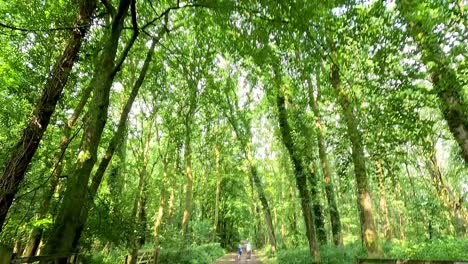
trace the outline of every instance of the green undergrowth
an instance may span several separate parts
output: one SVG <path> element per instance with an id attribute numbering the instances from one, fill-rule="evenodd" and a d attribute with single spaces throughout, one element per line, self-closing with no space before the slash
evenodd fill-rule
<path id="1" fill-rule="evenodd" d="M 219 243 L 211 243 L 198 246 L 191 247 L 186 249 L 161 249 L 160 259 L 160 263 L 163 264 L 167 263 L 168 264 L 178 263 L 181 264 L 206 264 L 210 263 L 219 258 L 225 255 L 225 250 L 221 247 Z"/>
<path id="2" fill-rule="evenodd" d="M 468 238 L 463 239 L 447 238 L 448 239 L 443 239 L 426 242 L 418 243 L 405 242 L 388 244 L 384 245 L 384 250 L 386 257 L 405 259 L 420 259 L 443 260 L 468 260 Z"/>
<path id="3" fill-rule="evenodd" d="M 225 255 L 226 251 L 221 247 L 219 243 L 212 243 L 208 244 L 204 244 L 190 247 L 184 249 L 176 248 L 161 248 L 159 262 L 161 264 L 208 264 Z M 81 260 L 83 264 L 107 264 L 124 263 L 125 257 L 129 253 L 125 250 L 121 249 L 119 250 L 114 250 L 110 252 L 95 252 L 91 255 L 83 256 Z M 151 245 L 147 245 L 142 249 L 151 249 Z"/>
<path id="4" fill-rule="evenodd" d="M 414 243 L 408 242 L 403 242 L 396 241 L 392 243 L 386 243 L 382 246 L 383 254 L 383 258 L 408 259 L 433 260 L 468 260 L 468 239 L 452 239 L 443 239 L 425 242 Z M 295 248 L 287 249 L 281 249 L 275 254 L 271 254 L 268 248 L 262 249 L 259 253 L 260 258 L 264 264 L 307 264 L 311 263 L 311 258 L 307 245 Z M 339 264 L 356 263 L 356 258 L 366 256 L 364 248 L 358 243 L 352 243 L 339 248 L 329 245 L 321 247 L 321 263 Z"/>

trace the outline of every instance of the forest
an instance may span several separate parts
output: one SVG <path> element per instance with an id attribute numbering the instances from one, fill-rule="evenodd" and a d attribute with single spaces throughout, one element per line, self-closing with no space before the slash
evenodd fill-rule
<path id="1" fill-rule="evenodd" d="M 249 239 L 259 264 L 308 263 L 356 263 L 356 258 L 468 261 L 468 2 L 463 0 L 343 0 L 323 1 L 297 0 L 2 0 L 0 10 L 0 263 L 137 263 L 141 252 L 151 252 L 154 263 L 210 263 L 237 249 L 239 244 Z"/>

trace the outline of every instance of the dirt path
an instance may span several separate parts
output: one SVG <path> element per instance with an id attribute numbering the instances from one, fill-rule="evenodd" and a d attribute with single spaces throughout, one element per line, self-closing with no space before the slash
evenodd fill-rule
<path id="1" fill-rule="evenodd" d="M 237 254 L 235 253 L 228 253 L 227 255 L 220 259 L 219 259 L 211 264 L 227 264 L 231 263 L 240 264 L 262 264 L 261 262 L 257 260 L 254 254 L 252 254 L 251 259 L 246 259 L 246 254 L 243 254 L 240 260 L 237 260 Z"/>

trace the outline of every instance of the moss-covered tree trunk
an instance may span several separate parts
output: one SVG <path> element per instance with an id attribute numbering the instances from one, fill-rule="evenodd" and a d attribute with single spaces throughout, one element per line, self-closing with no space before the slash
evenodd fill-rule
<path id="1" fill-rule="evenodd" d="M 298 232 L 297 227 L 296 204 L 292 202 L 292 206 L 289 221 L 290 219 L 290 230 L 292 234 L 297 234 Z M 289 190 L 288 194 L 289 198 L 291 201 L 295 201 L 297 199 L 296 195 L 296 191 L 293 185 Z"/>
<path id="2" fill-rule="evenodd" d="M 191 139 L 191 135 L 190 126 L 186 126 L 187 132 L 184 145 L 184 151 L 185 171 L 186 177 L 187 183 L 186 181 L 185 198 L 185 204 L 183 216 L 182 221 L 182 232 L 184 237 L 186 237 L 188 229 L 190 218 L 192 208 L 193 188 L 193 177 L 192 162 Z"/>
<path id="3" fill-rule="evenodd" d="M 215 171 L 216 183 L 215 204 L 215 212 L 213 225 L 213 229 L 212 242 L 215 242 L 218 229 L 219 213 L 220 200 L 221 188 L 220 166 L 219 164 L 220 158 L 220 154 L 219 150 L 217 146 L 215 146 Z"/>
<path id="4" fill-rule="evenodd" d="M 39 220 L 44 219 L 49 211 L 49 207 L 53 196 L 56 191 L 60 176 L 62 174 L 63 166 L 62 159 L 64 156 L 70 142 L 71 132 L 90 96 L 93 88 L 89 85 L 82 93 L 81 98 L 72 115 L 67 120 L 63 130 L 59 145 L 59 150 L 54 157 L 54 162 L 53 171 L 49 180 L 48 187 L 43 196 L 38 213 L 36 215 L 36 219 Z M 23 252 L 23 256 L 27 257 L 35 255 L 41 240 L 42 232 L 42 227 L 33 227 Z"/>
<path id="5" fill-rule="evenodd" d="M 325 218 L 323 213 L 323 209 L 319 197 L 319 193 L 318 180 L 312 163 L 307 170 L 307 175 L 308 175 L 307 179 L 309 180 L 310 186 L 310 191 L 313 211 L 314 213 L 314 221 L 316 229 L 318 242 L 321 244 L 327 244 L 327 235 L 325 227 Z"/>
<path id="6" fill-rule="evenodd" d="M 467 223 L 468 215 L 465 208 L 463 207 L 462 202 L 463 198 L 456 198 L 462 196 L 455 192 L 450 190 L 443 178 L 442 172 L 437 159 L 435 145 L 434 141 L 433 147 L 429 154 L 429 156 L 426 161 L 428 169 L 432 179 L 432 183 L 437 194 L 437 196 L 441 203 L 445 208 L 450 216 L 450 220 L 454 228 L 456 233 L 461 236 L 465 235 L 468 227 Z"/>
<path id="7" fill-rule="evenodd" d="M 63 52 L 53 68 L 47 81 L 40 99 L 37 103 L 35 109 L 24 130 L 21 138 L 12 151 L 12 153 L 5 166 L 0 181 L 0 233 L 1 231 L 7 214 L 25 174 L 29 164 L 33 157 L 47 128 L 58 101 L 67 82 L 70 73 L 77 58 L 86 34 L 90 26 L 92 17 L 96 7 L 96 0 L 83 0 L 79 2 L 79 9 L 75 26 Z"/>
<path id="8" fill-rule="evenodd" d="M 382 162 L 380 159 L 375 161 L 378 179 L 379 191 L 379 204 L 381 213 L 383 217 L 384 227 L 383 225 L 384 236 L 387 241 L 391 242 L 393 235 L 389 214 L 388 206 L 387 205 L 386 190 L 384 180 L 384 174 L 382 166 Z"/>
<path id="9" fill-rule="evenodd" d="M 408 33 L 416 42 L 421 51 L 422 61 L 427 65 L 431 79 L 438 97 L 440 109 L 447 123 L 450 130 L 461 149 L 461 154 L 467 165 L 468 163 L 468 107 L 467 98 L 464 98 L 463 90 L 464 90 L 462 81 L 458 78 L 455 71 L 452 67 L 449 59 L 443 52 L 437 35 L 433 27 L 437 26 L 435 20 L 431 20 L 430 16 L 426 14 L 422 14 L 419 9 L 422 2 L 414 0 L 401 0 L 396 2 L 398 9 L 407 25 Z"/>
<path id="10" fill-rule="evenodd" d="M 335 190 L 332 179 L 332 173 L 326 149 L 325 140 L 325 129 L 322 120 L 321 114 L 319 108 L 319 96 L 315 96 L 311 85 L 309 85 L 309 104 L 314 114 L 315 129 L 317 140 L 319 153 L 320 163 L 322 169 L 323 175 L 323 180 L 328 207 L 329 212 L 332 231 L 333 239 L 333 243 L 338 246 L 343 246 L 343 238 L 341 230 L 341 221 L 339 212 L 335 196 Z"/>
<path id="11" fill-rule="evenodd" d="M 367 250 L 369 256 L 376 256 L 380 255 L 380 250 L 374 221 L 371 196 L 367 176 L 363 142 L 361 135 L 358 129 L 358 120 L 354 112 L 353 106 L 350 103 L 347 92 L 342 89 L 339 69 L 334 63 L 331 67 L 331 83 L 337 94 L 338 103 L 341 105 L 343 112 L 343 118 L 345 123 L 346 123 L 348 135 L 352 145 L 352 157 L 357 188 L 357 199 L 360 219 L 361 233 L 361 237 Z"/>
<path id="12" fill-rule="evenodd" d="M 180 153 L 181 145 L 177 143 L 176 147 L 174 160 L 173 171 L 172 176 L 170 180 L 169 192 L 168 211 L 167 222 L 170 227 L 173 223 L 174 208 L 176 200 L 177 178 L 179 171 Z"/>
<path id="13" fill-rule="evenodd" d="M 185 192 L 185 203 L 183 215 L 182 220 L 182 234 L 186 240 L 188 231 L 192 208 L 193 190 L 194 177 L 192 165 L 192 137 L 193 121 L 196 110 L 197 104 L 197 85 L 199 84 L 190 81 L 190 88 L 188 100 L 189 100 L 188 105 L 189 104 L 185 117 L 184 123 L 185 127 L 184 152 L 185 172 L 186 179 Z"/>
<path id="14" fill-rule="evenodd" d="M 307 186 L 306 173 L 293 141 L 291 128 L 288 119 L 288 115 L 285 104 L 285 98 L 282 90 L 280 92 L 280 83 L 277 79 L 277 91 L 276 102 L 278 110 L 278 118 L 282 141 L 288 151 L 290 157 L 293 165 L 296 184 L 299 191 L 299 195 L 305 226 L 306 224 L 306 233 L 309 245 L 310 254 L 316 261 L 320 261 L 320 254 L 316 236 L 316 231 L 314 225 L 314 217 L 310 205 L 310 194 Z"/>
<path id="15" fill-rule="evenodd" d="M 101 138 L 103 130 L 107 120 L 107 113 L 109 102 L 110 89 L 115 75 L 117 73 L 115 61 L 116 54 L 119 41 L 123 27 L 124 21 L 132 0 L 121 0 L 118 11 L 114 17 L 113 21 L 102 51 L 99 64 L 96 68 L 92 79 L 90 85 L 94 87 L 93 99 L 89 109 L 86 125 L 74 171 L 71 173 L 61 206 L 60 207 L 54 225 L 44 246 L 44 254 L 64 253 L 66 254 L 72 252 L 78 246 L 79 236 L 76 235 L 81 233 L 81 211 L 86 202 L 89 178 L 92 170 L 97 159 L 97 151 Z"/>
<path id="16" fill-rule="evenodd" d="M 156 41 L 153 41 L 150 48 L 147 53 L 147 55 L 138 78 L 133 86 L 129 96 L 122 110 L 117 126 L 117 130 L 111 139 L 106 151 L 99 164 L 97 169 L 92 178 L 91 183 L 87 197 L 88 201 L 84 206 L 80 215 L 80 223 L 81 227 L 77 229 L 81 232 L 87 220 L 89 211 L 95 197 L 96 196 L 105 173 L 116 151 L 124 139 L 125 131 L 129 113 L 137 96 L 147 74 L 154 51 Z M 81 237 L 81 233 L 76 235 L 77 237 Z"/>
<path id="17" fill-rule="evenodd" d="M 170 169 L 169 158 L 169 145 L 170 139 L 169 139 L 164 155 L 160 147 L 158 148 L 159 156 L 161 160 L 163 167 L 163 173 L 161 178 L 159 202 L 159 207 L 155 216 L 154 225 L 154 250 L 155 248 L 154 262 L 152 263 L 156 264 L 159 262 L 160 244 L 161 229 L 164 218 L 167 214 L 166 204 L 167 200 L 168 192 L 168 188 L 169 186 L 168 181 Z M 158 131 L 155 132 L 158 136 L 158 144 L 161 146 L 161 142 Z"/>
<path id="18" fill-rule="evenodd" d="M 139 76 L 133 87 L 128 99 L 123 109 L 117 126 L 117 130 L 113 136 L 103 157 L 100 163 L 96 172 L 93 177 L 91 187 L 91 200 L 97 192 L 101 183 L 106 170 L 109 165 L 114 154 L 119 145 L 122 140 L 124 135 L 128 117 L 134 102 L 143 83 L 150 65 L 154 51 L 156 41 L 153 41 L 151 46 L 147 54 L 145 61 L 143 65 Z"/>

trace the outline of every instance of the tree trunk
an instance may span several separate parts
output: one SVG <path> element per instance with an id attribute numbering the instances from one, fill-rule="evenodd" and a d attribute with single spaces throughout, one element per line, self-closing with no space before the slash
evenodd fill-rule
<path id="1" fill-rule="evenodd" d="M 468 111 L 467 98 L 464 98 L 463 90 L 464 90 L 461 80 L 457 78 L 456 73 L 450 65 L 451 63 L 442 50 L 437 37 L 430 27 L 434 23 L 428 20 L 430 16 L 422 15 L 418 15 L 416 9 L 419 2 L 414 0 L 401 0 L 397 2 L 397 7 L 407 24 L 409 35 L 414 38 L 422 52 L 422 60 L 428 67 L 434 87 L 440 102 L 440 109 L 448 125 L 450 131 L 454 137 L 461 149 L 461 154 L 467 166 L 468 164 Z"/>
<path id="2" fill-rule="evenodd" d="M 258 171 L 250 152 L 250 148 L 249 147 L 252 136 L 250 133 L 250 127 L 245 127 L 244 129 L 245 133 L 242 133 L 238 123 L 235 116 L 234 110 L 232 105 L 229 105 L 230 114 L 228 118 L 242 148 L 244 153 L 244 156 L 247 161 L 248 162 L 251 174 L 251 179 L 257 191 L 262 207 L 264 213 L 265 221 L 269 239 L 270 244 L 273 252 L 277 251 L 276 250 L 276 237 L 272 220 L 270 207 L 267 199 L 259 176 L 258 175 Z"/>
<path id="3" fill-rule="evenodd" d="M 159 239 L 161 226 L 163 221 L 165 204 L 167 191 L 166 190 L 167 184 L 166 184 L 168 176 L 169 167 L 168 160 L 165 158 L 162 159 L 163 167 L 163 175 L 161 181 L 160 191 L 159 204 L 159 208 L 157 214 L 155 218 L 154 229 L 154 247 L 157 253 L 158 251 L 159 253 Z M 158 263 L 158 259 L 159 255 L 155 255 L 155 258 L 154 263 Z"/>
<path id="4" fill-rule="evenodd" d="M 463 211 L 463 207 L 460 199 L 455 198 L 455 193 L 450 191 L 448 187 L 445 183 L 443 179 L 438 160 L 436 155 L 435 142 L 434 146 L 431 152 L 427 163 L 430 173 L 432 177 L 432 182 L 435 189 L 438 197 L 442 204 L 448 212 L 450 216 L 450 221 L 454 227 L 455 231 L 458 235 L 463 236 L 466 232 L 468 215 Z"/>
<path id="5" fill-rule="evenodd" d="M 296 211 L 296 207 L 294 202 L 292 202 L 292 209 L 290 221 L 290 227 L 292 234 L 296 234 L 298 233 L 297 228 L 297 222 Z M 297 199 L 296 194 L 295 188 L 293 187 L 291 187 L 289 191 L 289 197 L 290 201 L 294 201 Z"/>
<path id="6" fill-rule="evenodd" d="M 276 238 L 269 205 L 268 200 L 266 196 L 259 176 L 258 175 L 258 171 L 253 158 L 252 157 L 250 149 L 250 142 L 252 138 L 251 132 L 250 125 L 249 121 L 243 120 L 242 122 L 243 128 L 239 123 L 238 116 L 240 115 L 236 105 L 237 101 L 232 104 L 229 100 L 229 94 L 227 94 L 228 102 L 227 108 L 228 112 L 226 115 L 227 118 L 230 123 L 243 150 L 244 156 L 249 165 L 250 170 L 251 174 L 251 183 L 253 182 L 257 191 L 263 210 L 270 244 L 273 252 L 277 251 L 276 250 Z"/>
<path id="7" fill-rule="evenodd" d="M 215 204 L 215 213 L 213 227 L 213 231 L 212 242 L 216 242 L 217 229 L 219 218 L 220 195 L 221 188 L 221 184 L 219 166 L 220 153 L 218 148 L 219 147 L 215 146 L 215 167 L 216 183 Z"/>
<path id="8" fill-rule="evenodd" d="M 141 222 L 140 223 L 141 220 L 138 214 L 142 205 L 143 200 L 144 198 L 144 194 L 143 194 L 145 186 L 145 181 L 147 170 L 146 172 L 146 167 L 143 166 L 142 171 L 140 172 L 138 189 L 134 201 L 134 203 L 131 216 L 136 218 L 136 227 L 133 229 L 139 229 Z M 130 238 L 131 240 L 132 246 L 130 262 L 132 264 L 136 264 L 137 260 L 137 254 L 140 247 L 139 240 L 139 235 L 137 234 L 132 234 L 134 235 Z"/>
<path id="9" fill-rule="evenodd" d="M 327 236 L 325 226 L 323 211 L 321 204 L 320 205 L 318 186 L 318 181 L 312 163 L 307 171 L 309 177 L 307 177 L 311 186 L 310 190 L 312 203 L 312 207 L 314 212 L 314 221 L 316 229 L 317 234 L 317 238 L 320 244 L 327 244 Z"/>
<path id="10" fill-rule="evenodd" d="M 196 86 L 194 85 L 189 88 L 191 88 L 189 98 L 189 108 L 186 114 L 185 119 L 185 128 L 184 157 L 186 172 L 186 180 L 187 178 L 185 197 L 185 206 L 182 221 L 182 233 L 185 241 L 186 239 L 188 230 L 192 207 L 193 191 L 193 182 L 192 159 L 191 141 L 192 133 L 192 124 L 196 109 L 197 103 L 197 93 Z"/>
<path id="11" fill-rule="evenodd" d="M 285 104 L 285 99 L 283 93 L 279 89 L 281 83 L 277 83 L 277 95 L 276 100 L 278 111 L 279 126 L 282 138 L 282 141 L 288 151 L 290 157 L 293 164 L 294 172 L 296 181 L 296 185 L 298 189 L 301 202 L 301 206 L 306 227 L 306 233 L 309 244 L 310 253 L 316 261 L 320 261 L 320 254 L 318 245 L 316 239 L 316 232 L 314 226 L 314 217 L 310 207 L 310 195 L 308 190 L 305 172 L 303 166 L 294 146 L 291 128 L 288 121 L 288 116 Z"/>
<path id="12" fill-rule="evenodd" d="M 62 174 L 63 166 L 62 159 L 67 149 L 71 139 L 71 132 L 89 98 L 93 88 L 89 85 L 83 92 L 81 98 L 72 115 L 69 117 L 63 130 L 59 146 L 59 151 L 55 154 L 54 161 L 53 171 L 49 181 L 48 188 L 44 194 L 38 213 L 36 215 L 36 219 L 39 220 L 44 219 L 49 211 L 49 207 L 53 196 L 56 191 L 60 176 Z M 39 245 L 43 231 L 41 227 L 33 227 L 22 255 L 25 257 L 33 256 L 35 255 Z"/>
<path id="13" fill-rule="evenodd" d="M 259 177 L 257 167 L 251 163 L 250 167 L 251 175 L 256 187 L 265 217 L 265 222 L 266 222 L 269 241 L 272 248 L 271 247 L 272 252 L 276 252 L 276 237 L 274 232 L 274 228 L 272 220 L 271 212 L 268 201 L 265 194 Z"/>
<path id="14" fill-rule="evenodd" d="M 380 250 L 374 222 L 371 198 L 368 183 L 363 145 L 361 135 L 358 129 L 358 121 L 354 113 L 354 109 L 350 103 L 348 96 L 341 86 L 340 74 L 337 66 L 334 63 L 331 67 L 331 82 L 338 95 L 338 101 L 342 108 L 344 121 L 346 122 L 348 134 L 352 145 L 352 156 L 357 187 L 358 206 L 361 226 L 361 237 L 370 256 L 376 256 L 380 255 Z"/>
<path id="15" fill-rule="evenodd" d="M 193 190 L 193 175 L 191 157 L 191 133 L 187 132 L 185 140 L 185 145 L 184 156 L 186 171 L 186 177 L 187 181 L 186 186 L 185 206 L 183 215 L 182 224 L 182 234 L 186 240 L 192 206 Z M 191 128 L 187 125 L 186 129 L 188 130 Z"/>
<path id="16" fill-rule="evenodd" d="M 117 126 L 117 130 L 111 139 L 107 149 L 99 164 L 98 168 L 93 176 L 90 189 L 87 195 L 88 200 L 83 207 L 80 218 L 80 227 L 77 229 L 80 233 L 76 234 L 77 238 L 81 236 L 81 232 L 87 220 L 89 211 L 93 203 L 95 196 L 96 196 L 105 173 L 116 151 L 123 140 L 129 113 L 137 96 L 145 78 L 154 52 L 156 41 L 153 41 L 147 55 L 138 78 L 134 85 L 120 116 L 119 122 Z"/>
<path id="17" fill-rule="evenodd" d="M 384 176 L 381 159 L 374 162 L 376 165 L 379 184 L 379 192 L 380 196 L 379 205 L 384 218 L 384 236 L 387 241 L 391 242 L 391 241 L 393 237 L 391 225 L 389 215 L 387 204 L 386 195 L 386 193 L 384 181 Z"/>
<path id="18" fill-rule="evenodd" d="M 146 211 L 147 199 L 147 191 L 146 187 L 142 190 L 142 194 L 139 205 L 138 212 L 138 220 L 141 229 L 140 234 L 137 240 L 137 241 L 139 248 L 144 245 L 146 240 L 147 226 L 147 215 Z"/>
<path id="19" fill-rule="evenodd" d="M 129 114 L 133 105 L 134 101 L 137 96 L 147 74 L 154 51 L 156 43 L 156 41 L 153 41 L 149 50 L 147 54 L 139 76 L 133 87 L 129 97 L 122 111 L 117 128 L 117 130 L 113 136 L 103 157 L 100 163 L 96 172 L 93 177 L 91 187 L 91 200 L 93 200 L 98 190 L 108 166 L 110 163 L 113 156 L 121 141 L 122 141 Z"/>
<path id="20" fill-rule="evenodd" d="M 326 149 L 324 136 L 325 132 L 324 127 L 322 123 L 322 118 L 320 113 L 319 106 L 318 95 L 316 98 L 313 92 L 312 85 L 310 85 L 309 98 L 309 104 L 314 114 L 316 133 L 319 152 L 320 163 L 322 168 L 323 175 L 323 179 L 327 201 L 329 206 L 329 212 L 334 244 L 338 246 L 343 246 L 343 238 L 341 230 L 341 223 L 340 216 L 335 196 L 335 191 L 332 179 L 332 174 Z"/>
<path id="21" fill-rule="evenodd" d="M 176 146 L 175 156 L 174 160 L 173 173 L 169 190 L 170 194 L 168 208 L 168 215 L 167 219 L 168 221 L 168 225 L 172 225 L 173 221 L 174 208 L 176 199 L 175 195 L 175 191 L 177 187 L 177 177 L 179 169 L 180 153 L 180 149 L 181 147 L 178 143 Z"/>
<path id="22" fill-rule="evenodd" d="M 68 253 L 74 250 L 78 244 L 81 225 L 80 216 L 83 206 L 86 202 L 86 195 L 88 188 L 89 177 L 97 158 L 97 151 L 105 124 L 107 120 L 107 111 L 109 104 L 109 98 L 110 90 L 114 77 L 117 72 L 115 60 L 119 39 L 122 31 L 125 18 L 131 2 L 131 0 L 121 0 L 118 11 L 113 20 L 110 33 L 106 42 L 100 58 L 100 66 L 96 68 L 93 78 L 90 85 L 94 87 L 93 101 L 89 110 L 89 117 L 86 123 L 86 128 L 83 137 L 75 169 L 71 176 L 61 205 L 54 225 L 49 237 L 44 247 L 44 254 L 64 253 Z"/>
<path id="23" fill-rule="evenodd" d="M 140 213 L 145 204 L 145 190 L 146 180 L 148 172 L 147 168 L 149 159 L 150 146 L 152 131 L 153 118 L 151 118 L 149 130 L 146 136 L 144 149 L 142 157 L 143 159 L 141 169 L 139 175 L 139 182 L 137 192 L 135 196 L 134 202 L 131 215 L 133 217 L 135 217 L 137 223 L 134 229 L 138 230 L 141 225 L 144 224 L 140 215 Z M 131 261 L 129 262 L 132 264 L 136 264 L 137 252 L 141 246 L 139 242 L 141 238 L 137 232 L 130 237 L 130 241 L 132 245 Z"/>
<path id="24" fill-rule="evenodd" d="M 52 70 L 48 79 L 41 97 L 37 103 L 33 114 L 28 123 L 23 131 L 22 137 L 15 147 L 9 159 L 6 163 L 0 182 L 0 233 L 1 231 L 7 214 L 25 174 L 29 164 L 33 157 L 47 128 L 58 101 L 67 82 L 70 73 L 79 53 L 81 47 L 91 23 L 92 16 L 96 7 L 96 0 L 83 0 L 78 4 L 80 5 L 77 20 L 71 36 L 67 43 L 65 49 Z"/>

